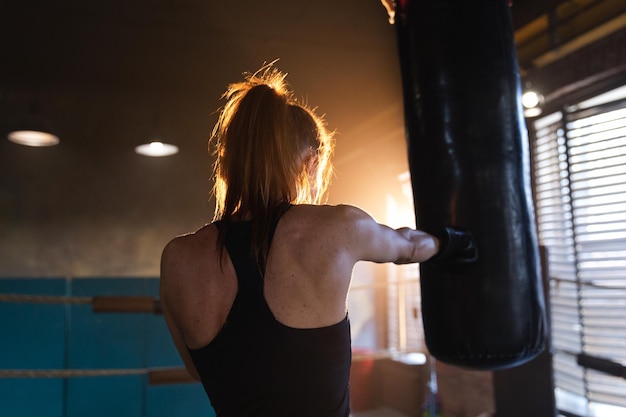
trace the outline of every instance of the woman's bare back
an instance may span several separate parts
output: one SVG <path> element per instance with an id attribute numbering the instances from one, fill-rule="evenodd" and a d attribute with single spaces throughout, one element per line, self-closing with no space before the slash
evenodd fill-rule
<path id="1" fill-rule="evenodd" d="M 279 221 L 268 255 L 264 285 L 264 296 L 275 318 L 284 325 L 296 328 L 313 328 L 329 326 L 344 319 L 347 311 L 346 302 L 353 266 L 360 260 L 379 262 L 414 262 L 427 259 L 436 252 L 436 241 L 429 235 L 408 229 L 394 230 L 379 224 L 361 210 L 350 206 L 331 206 L 297 205 L 288 210 Z M 220 265 L 216 225 L 210 224 L 194 233 L 174 239 L 165 249 L 162 260 L 161 293 L 164 315 L 179 351 L 189 368 L 190 361 L 185 352 L 187 348 L 196 349 L 206 346 L 214 339 L 224 325 L 237 294 L 237 277 L 227 251 L 223 251 Z"/>
<path id="2" fill-rule="evenodd" d="M 278 223 L 267 261 L 264 285 L 264 294 L 271 311 L 279 322 L 289 327 L 302 328 L 324 327 L 341 321 L 346 315 L 346 298 L 354 262 L 342 252 L 333 236 L 341 235 L 340 230 L 330 231 L 333 226 L 339 227 L 340 223 L 333 219 L 334 211 L 330 206 L 296 206 L 289 210 Z M 212 224 L 204 227 L 195 233 L 178 238 L 172 242 L 172 250 L 179 254 L 180 273 L 169 295 L 170 299 L 179 298 L 181 302 L 173 303 L 172 316 L 183 332 L 186 345 L 190 348 L 199 348 L 208 344 L 217 334 L 224 324 L 237 293 L 237 277 L 228 253 L 224 251 L 220 268 L 216 226 Z"/>

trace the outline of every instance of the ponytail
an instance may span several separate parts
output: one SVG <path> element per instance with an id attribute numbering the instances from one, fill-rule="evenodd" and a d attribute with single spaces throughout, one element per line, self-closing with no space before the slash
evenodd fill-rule
<path id="1" fill-rule="evenodd" d="M 313 110 L 295 100 L 285 81 L 286 75 L 267 65 L 255 74 L 247 76 L 243 82 L 231 84 L 223 96 L 226 101 L 212 134 L 211 142 L 216 156 L 213 193 L 216 201 L 214 220 L 221 220 L 219 247 L 223 250 L 225 229 L 231 220 L 250 220 L 252 224 L 252 249 L 257 260 L 264 263 L 268 248 L 268 237 L 272 223 L 289 204 L 319 204 L 324 202 L 332 171 L 330 160 L 334 145 L 332 134 L 327 130 L 323 119 L 315 114 Z"/>

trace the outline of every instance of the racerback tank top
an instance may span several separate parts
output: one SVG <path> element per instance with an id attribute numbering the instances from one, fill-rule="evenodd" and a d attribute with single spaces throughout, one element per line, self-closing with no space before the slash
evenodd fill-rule
<path id="1" fill-rule="evenodd" d="M 218 417 L 347 417 L 349 413 L 349 379 L 351 359 L 350 324 L 347 316 L 338 323 L 327 327 L 308 329 L 298 329 L 285 326 L 275 319 L 263 296 L 263 276 L 250 250 L 251 222 L 230 222 L 226 232 L 225 245 L 237 274 L 238 292 L 225 324 L 213 341 L 203 348 L 188 350 L 199 373 L 205 390 Z M 270 244 L 277 223 L 276 221 L 270 234 Z"/>

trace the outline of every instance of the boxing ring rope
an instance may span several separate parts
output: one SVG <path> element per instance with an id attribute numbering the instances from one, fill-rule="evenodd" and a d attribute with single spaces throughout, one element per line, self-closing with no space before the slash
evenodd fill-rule
<path id="1" fill-rule="evenodd" d="M 146 296 L 56 296 L 21 294 L 0 294 L 0 302 L 35 304 L 91 305 L 93 313 L 145 313 L 162 314 L 160 301 L 154 297 Z M 184 368 L 169 368 L 149 369 L 139 368 L 133 369 L 126 369 L 0 369 L 0 379 L 7 378 L 61 378 L 148 375 L 149 385 L 160 385 L 164 384 L 196 382 Z"/>
<path id="2" fill-rule="evenodd" d="M 54 296 L 19 294 L 0 294 L 0 302 L 26 303 L 37 304 L 49 304 L 92 305 L 92 311 L 95 313 L 145 313 L 162 314 L 160 300 L 150 296 L 95 296 L 91 297 L 83 296 Z M 404 285 L 414 283 L 419 283 L 419 278 L 413 278 L 394 281 L 388 281 L 350 286 L 352 291 L 356 290 L 382 288 L 392 286 Z"/>
<path id="3" fill-rule="evenodd" d="M 60 296 L 46 296 L 36 295 L 14 294 L 0 294 L 0 302 L 30 303 L 43 304 L 91 304 L 93 297 L 82 297 Z"/>
<path id="4" fill-rule="evenodd" d="M 149 373 L 149 370 L 145 369 L 39 369 L 35 370 L 17 369 L 2 369 L 0 372 L 0 378 L 65 378 L 80 377 L 113 376 L 144 375 Z"/>
<path id="5" fill-rule="evenodd" d="M 87 297 L 65 296 L 51 296 L 16 294 L 0 294 L 0 302 L 30 303 L 39 304 L 57 304 L 86 305 L 91 304 L 93 313 L 146 313 L 161 314 L 162 312 L 159 300 L 149 296 L 99 296 Z"/>
<path id="6" fill-rule="evenodd" d="M 0 303 L 52 304 L 75 305 L 91 305 L 93 313 L 143 313 L 162 314 L 160 300 L 150 296 L 56 296 L 21 294 L 0 294 Z M 191 383 L 198 382 L 188 372 L 185 368 L 128 368 L 124 369 L 0 369 L 0 379 L 35 378 L 69 378 L 92 377 L 132 376 L 148 375 L 148 385 L 158 385 Z M 370 352 L 353 352 L 352 358 L 353 362 L 367 360 L 390 359 L 409 354 L 424 354 L 416 350 L 379 350 Z M 377 283 L 355 287 L 364 288 L 370 288 L 408 283 L 407 281 Z"/>
<path id="7" fill-rule="evenodd" d="M 68 378 L 91 377 L 131 376 L 148 375 L 148 385 L 160 385 L 190 383 L 198 382 L 188 372 L 185 368 L 130 368 L 126 369 L 0 369 L 0 379 L 37 378 Z M 423 353 L 415 351 L 393 351 L 382 350 L 369 353 L 353 353 L 353 361 L 394 358 L 398 356 L 413 353 Z"/>
<path id="8" fill-rule="evenodd" d="M 185 368 L 169 368 L 147 369 L 140 368 L 136 369 L 129 368 L 127 369 L 39 369 L 35 370 L 23 369 L 0 369 L 0 379 L 11 379 L 26 378 L 30 379 L 49 378 L 68 378 L 91 377 L 134 376 L 148 375 L 148 385 L 160 385 L 190 383 L 198 382 L 191 376 Z"/>

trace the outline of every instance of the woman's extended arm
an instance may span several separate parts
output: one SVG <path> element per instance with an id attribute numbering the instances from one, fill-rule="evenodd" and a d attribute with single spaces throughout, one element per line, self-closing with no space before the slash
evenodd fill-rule
<path id="1" fill-rule="evenodd" d="M 346 220 L 350 225 L 350 245 L 357 260 L 371 261 L 380 263 L 389 262 L 400 264 L 423 262 L 435 255 L 439 249 L 439 241 L 433 236 L 422 231 L 406 227 L 395 229 L 379 223 L 361 209 L 350 206 L 342 206 L 345 212 Z"/>

